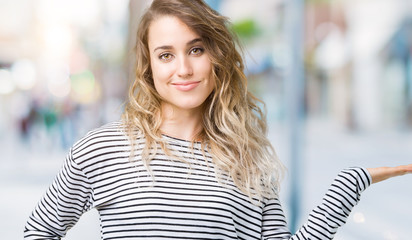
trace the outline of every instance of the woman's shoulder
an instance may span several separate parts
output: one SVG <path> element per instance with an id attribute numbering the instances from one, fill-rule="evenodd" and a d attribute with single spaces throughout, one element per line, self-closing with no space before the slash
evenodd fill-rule
<path id="1" fill-rule="evenodd" d="M 130 149 L 130 142 L 127 131 L 126 125 L 121 121 L 116 121 L 105 124 L 90 131 L 83 137 L 76 142 L 73 146 L 71 150 L 71 154 L 74 159 L 88 159 L 94 156 L 104 154 L 110 152 L 128 152 Z M 143 139 L 143 137 L 140 133 L 136 131 L 136 139 Z"/>

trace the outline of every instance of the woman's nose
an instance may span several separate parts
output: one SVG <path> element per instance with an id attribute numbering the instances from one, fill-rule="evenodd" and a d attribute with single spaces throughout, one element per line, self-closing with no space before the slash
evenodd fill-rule
<path id="1" fill-rule="evenodd" d="M 192 76 L 193 74 L 193 70 L 189 59 L 186 56 L 179 59 L 179 63 L 177 71 L 177 75 L 182 78 L 186 78 Z"/>

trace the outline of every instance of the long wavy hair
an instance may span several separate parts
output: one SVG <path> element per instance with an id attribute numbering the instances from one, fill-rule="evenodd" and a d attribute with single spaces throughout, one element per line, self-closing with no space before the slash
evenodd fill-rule
<path id="1" fill-rule="evenodd" d="M 157 149 L 158 143 L 165 143 L 161 136 L 160 128 L 162 120 L 161 99 L 155 88 L 150 63 L 150 55 L 148 45 L 148 33 L 151 23 L 158 18 L 166 15 L 176 17 L 186 24 L 189 28 L 200 36 L 213 66 L 212 72 L 215 82 L 215 88 L 203 104 L 203 113 L 202 118 L 203 130 L 193 138 L 202 142 L 202 147 L 211 153 L 215 167 L 222 175 L 228 175 L 242 192 L 253 198 L 261 199 L 276 195 L 284 168 L 276 155 L 275 151 L 267 137 L 267 126 L 265 113 L 258 105 L 265 105 L 247 90 L 247 79 L 244 73 L 244 65 L 242 57 L 238 49 L 239 45 L 236 35 L 231 32 L 229 21 L 211 8 L 201 0 L 154 0 L 141 19 L 137 32 L 136 53 L 135 80 L 129 91 L 129 98 L 123 117 L 128 135 L 133 145 L 136 131 L 140 132 L 147 139 L 142 155 L 142 160 L 148 168 L 153 157 L 152 149 Z"/>

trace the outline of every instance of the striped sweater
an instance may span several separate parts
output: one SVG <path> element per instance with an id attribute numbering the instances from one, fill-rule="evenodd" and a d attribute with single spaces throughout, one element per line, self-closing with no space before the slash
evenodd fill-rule
<path id="1" fill-rule="evenodd" d="M 65 234 L 78 220 L 84 212 L 94 207 L 99 211 L 102 240 L 119 239 L 332 239 L 338 228 L 344 224 L 352 209 L 360 199 L 360 195 L 371 183 L 371 177 L 364 168 L 352 168 L 341 171 L 332 183 L 321 204 L 312 210 L 306 223 L 293 235 L 288 230 L 283 210 L 278 198 L 266 199 L 259 204 L 252 203 L 248 197 L 237 189 L 231 181 L 223 184 L 217 180 L 210 153 L 201 151 L 199 142 L 193 145 L 187 141 L 165 136 L 170 151 L 185 161 L 172 160 L 165 153 L 159 150 L 150 165 L 152 176 L 140 160 L 140 154 L 145 143 L 143 137 L 138 138 L 135 153 L 135 161 L 130 161 L 130 145 L 127 137 L 121 130 L 120 121 L 104 126 L 89 133 L 72 147 L 60 172 L 32 213 L 25 227 L 24 233 L 25 239 L 61 239 Z"/>

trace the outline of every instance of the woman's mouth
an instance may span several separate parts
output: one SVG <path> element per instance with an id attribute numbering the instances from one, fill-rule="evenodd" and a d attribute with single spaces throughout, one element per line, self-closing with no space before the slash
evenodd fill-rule
<path id="1" fill-rule="evenodd" d="M 176 82 L 171 84 L 178 90 L 183 91 L 189 91 L 195 88 L 199 85 L 200 81 L 187 81 L 182 82 Z"/>

